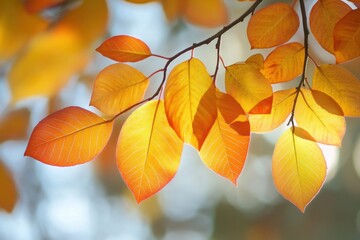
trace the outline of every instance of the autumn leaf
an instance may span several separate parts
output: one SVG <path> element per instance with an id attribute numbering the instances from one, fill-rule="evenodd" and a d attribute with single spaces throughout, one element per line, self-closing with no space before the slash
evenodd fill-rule
<path id="1" fill-rule="evenodd" d="M 266 78 L 262 75 L 259 69 L 253 67 L 252 64 L 242 63 L 237 63 L 226 67 L 225 82 L 226 90 L 230 95 L 236 99 L 247 113 L 251 111 L 257 104 L 261 103 L 261 101 L 266 100 L 263 107 L 258 109 L 262 109 L 262 111 L 253 111 L 251 112 L 255 114 L 266 113 L 270 113 L 271 109 L 272 101 L 272 89 L 270 84 Z"/>
<path id="2" fill-rule="evenodd" d="M 65 2 L 65 0 L 25 0 L 24 3 L 26 10 L 31 13 L 37 13 L 51 7 L 53 7 L 61 3 Z"/>
<path id="3" fill-rule="evenodd" d="M 27 109 L 24 108 L 20 109 L 12 110 L 5 115 L 0 118 L 0 143 L 1 143 L 8 140 L 14 140 L 25 139 L 27 135 L 27 131 L 29 123 L 30 117 L 30 111 Z"/>
<path id="4" fill-rule="evenodd" d="M 326 174 L 326 163 L 321 150 L 312 136 L 302 128 L 296 127 L 284 132 L 276 144 L 275 147 L 272 160 L 272 172 L 275 185 L 280 194 L 295 205 L 301 212 L 304 212 L 306 207 L 318 193 L 324 182 Z"/>
<path id="5" fill-rule="evenodd" d="M 11 174 L 10 173 L 6 168 L 4 164 L 0 161 L 0 209 L 3 209 L 8 212 L 11 213 L 15 206 L 18 198 L 18 195 L 16 185 Z"/>
<path id="6" fill-rule="evenodd" d="M 336 63 L 342 63 L 360 56 L 360 9 L 355 9 L 346 14 L 341 20 L 336 23 L 333 34 L 334 38 L 334 47 L 336 59 Z"/>
<path id="7" fill-rule="evenodd" d="M 314 36 L 321 46 L 330 53 L 334 54 L 334 46 L 333 31 L 335 26 L 338 21 L 348 13 L 351 9 L 349 5 L 344 2 L 340 0 L 318 0 L 311 10 L 309 20 L 311 31 Z"/>
<path id="8" fill-rule="evenodd" d="M 298 126 L 310 133 L 317 142 L 332 145 L 340 146 L 343 136 L 344 136 L 346 127 L 342 109 L 331 97 L 324 93 L 319 91 L 306 89 L 302 88 L 297 101 L 295 112 L 295 118 Z"/>
<path id="9" fill-rule="evenodd" d="M 24 8 L 23 4 L 19 1 L 0 0 L 0 14 L 1 18 L 0 23 L 0 65 L 9 58 L 20 51 L 29 40 L 37 33 L 43 30 L 48 26 L 48 22 L 36 15 L 31 14 L 27 12 Z"/>
<path id="10" fill-rule="evenodd" d="M 249 119 L 251 128 L 251 132 L 259 132 L 259 133 L 271 131 L 280 126 L 287 118 L 290 114 L 294 103 L 295 93 L 296 90 L 294 88 L 290 88 L 292 89 L 282 90 L 273 93 L 273 102 L 271 112 L 270 114 L 250 114 Z"/>
<path id="11" fill-rule="evenodd" d="M 356 117 L 360 117 L 360 81 L 354 75 L 344 68 L 340 66 L 334 65 L 325 64 L 316 68 L 314 72 L 313 81 L 313 88 L 316 90 L 322 91 L 330 96 L 339 104 L 343 111 L 345 116 Z"/>
<path id="12" fill-rule="evenodd" d="M 104 56 L 119 62 L 135 62 L 140 61 L 152 55 L 151 51 L 148 46 L 144 42 L 137 38 L 125 35 L 118 35 L 120 36 L 115 36 L 108 39 L 101 44 L 96 50 Z"/>
<path id="13" fill-rule="evenodd" d="M 84 163 L 91 160 L 103 150 L 111 134 L 113 126 L 113 121 L 106 121 L 90 111 L 77 107 L 67 107 L 46 117 L 35 127 L 31 136 L 26 150 L 24 155 L 29 156 L 49 165 L 60 166 L 70 166 Z"/>
<path id="14" fill-rule="evenodd" d="M 92 43 L 104 33 L 107 23 L 107 8 L 105 0 L 84 0 L 80 6 L 67 12 L 54 27 L 34 38 L 24 52 L 14 63 L 9 73 L 9 84 L 12 95 L 12 102 L 14 102 L 38 95 L 49 97 L 53 96 L 69 81 L 70 77 L 79 72 L 84 68 L 88 61 L 90 56 Z M 93 17 L 89 18 L 90 14 Z"/>
<path id="15" fill-rule="evenodd" d="M 98 75 L 94 84 L 90 105 L 94 106 L 103 112 L 109 115 L 115 115 L 121 112 L 142 100 L 149 83 L 149 79 L 136 69 L 128 65 L 120 63 L 117 63 L 109 66 L 102 70 Z"/>
<path id="16" fill-rule="evenodd" d="M 285 82 L 289 81 L 302 74 L 304 62 L 305 54 L 305 50 L 303 45 L 297 42 L 289 43 L 288 44 L 282 45 L 276 48 L 269 54 L 264 63 L 264 68 L 262 72 L 263 74 L 272 84 L 277 83 Z"/>
<path id="17" fill-rule="evenodd" d="M 248 57 L 248 59 L 244 62 L 247 64 L 258 70 L 260 70 L 264 68 L 264 60 L 263 55 L 259 54 L 255 54 Z"/>
<path id="18" fill-rule="evenodd" d="M 182 2 L 183 2 L 183 8 L 180 10 L 183 14 L 186 20 L 194 24 L 206 27 L 215 27 L 223 25 L 227 23 L 228 17 L 226 7 L 223 0 L 209 0 L 205 1 L 201 0 L 186 0 L 188 1 L 180 0 L 176 0 Z"/>
<path id="19" fill-rule="evenodd" d="M 189 60 L 179 64 L 169 74 L 164 93 L 165 111 L 170 124 L 181 139 L 199 149 L 200 149 L 216 118 L 215 88 L 211 78 L 202 62 L 197 59 L 193 58 Z"/>
<path id="20" fill-rule="evenodd" d="M 232 97 L 225 93 L 217 92 L 216 94 L 217 117 L 200 151 L 201 158 L 206 165 L 215 172 L 229 180 L 236 185 L 237 179 L 243 168 L 245 161 L 247 155 L 250 137 L 250 126 L 244 111 L 237 101 Z M 242 121 L 238 120 L 242 116 Z"/>
<path id="21" fill-rule="evenodd" d="M 247 35 L 252 49 L 253 48 L 268 48 L 276 46 L 282 44 L 286 42 L 294 35 L 297 30 L 299 26 L 299 19 L 297 14 L 291 6 L 285 3 L 276 3 L 261 9 L 254 14 L 250 19 L 247 30 Z"/>
<path id="22" fill-rule="evenodd" d="M 166 185 L 175 175 L 179 166 L 183 146 L 183 142 L 179 138 L 170 126 L 165 115 L 164 105 L 163 101 L 150 101 L 137 109 L 130 115 L 123 126 L 117 143 L 116 156 L 118 168 L 125 182 L 133 193 L 138 203 L 156 193 Z"/>

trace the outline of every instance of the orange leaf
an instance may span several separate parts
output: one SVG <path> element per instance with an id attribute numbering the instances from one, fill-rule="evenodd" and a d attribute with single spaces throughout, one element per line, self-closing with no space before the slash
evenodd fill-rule
<path id="1" fill-rule="evenodd" d="M 211 169 L 220 175 L 228 179 L 236 185 L 236 181 L 243 168 L 245 161 L 247 155 L 250 137 L 250 126 L 244 111 L 236 100 L 229 95 L 224 93 L 218 92 L 216 93 L 217 99 L 216 104 L 218 109 L 217 118 L 214 123 L 200 151 L 200 155 L 204 163 Z M 240 121 L 236 119 L 241 115 L 246 121 Z"/>
<path id="2" fill-rule="evenodd" d="M 65 1 L 66 0 L 25 0 L 24 3 L 26 10 L 31 13 L 37 13 L 51 7 L 53 7 Z"/>
<path id="3" fill-rule="evenodd" d="M 270 53 L 266 59 L 264 64 L 264 68 L 262 72 L 267 79 L 273 84 L 276 83 L 285 82 L 289 81 L 302 74 L 305 54 L 304 47 L 302 44 L 295 42 L 280 46 L 276 48 Z"/>
<path id="4" fill-rule="evenodd" d="M 12 101 L 15 102 L 30 97 L 38 95 L 50 97 L 55 95 L 70 79 L 75 73 L 79 73 L 85 66 L 89 59 L 91 46 L 105 31 L 107 23 L 107 8 L 105 0 L 84 0 L 80 6 L 67 12 L 54 27 L 33 39 L 28 48 L 23 52 L 22 56 L 15 61 L 9 74 L 9 83 L 12 95 Z"/>
<path id="5" fill-rule="evenodd" d="M 142 4 L 157 1 L 155 0 L 127 0 L 125 1 L 138 4 Z"/>
<path id="6" fill-rule="evenodd" d="M 177 0 L 173 1 L 165 0 L 161 0 L 164 12 L 166 16 L 169 21 L 172 21 L 179 17 L 183 8 L 186 3 L 187 0 Z"/>
<path id="7" fill-rule="evenodd" d="M 340 0 L 318 0 L 311 10 L 309 19 L 310 25 L 311 30 L 314 36 L 319 43 L 324 49 L 333 54 L 334 52 L 334 48 L 333 31 L 335 26 L 338 21 L 348 13 L 351 9 L 347 4 Z"/>
<path id="8" fill-rule="evenodd" d="M 18 197 L 17 189 L 14 181 L 10 173 L 6 168 L 4 164 L 0 161 L 0 209 L 4 209 L 6 211 L 10 213 L 14 208 L 16 204 Z"/>
<path id="9" fill-rule="evenodd" d="M 272 108 L 270 114 L 254 114 L 256 115 L 250 114 L 249 119 L 252 132 L 265 132 L 272 131 L 283 123 L 287 118 L 291 112 L 294 102 L 295 94 L 294 94 L 296 90 L 294 88 L 286 90 L 282 90 L 275 92 L 274 91 Z"/>
<path id="10" fill-rule="evenodd" d="M 189 0 L 184 4 L 183 13 L 184 17 L 190 22 L 194 24 L 199 25 L 206 27 L 215 27 L 223 25 L 227 23 L 228 17 L 226 8 L 225 3 L 221 0 L 209 0 L 205 1 L 201 0 Z M 183 0 L 177 0 L 180 1 L 185 1 Z"/>
<path id="11" fill-rule="evenodd" d="M 341 63 L 355 58 L 360 56 L 360 9 L 350 11 L 347 15 L 345 15 L 342 19 L 336 23 L 334 30 L 334 47 L 336 59 L 336 63 Z"/>
<path id="12" fill-rule="evenodd" d="M 326 163 L 321 150 L 311 135 L 303 129 L 295 126 L 295 129 L 289 129 L 282 134 L 275 146 L 272 161 L 272 172 L 275 185 L 280 194 L 295 205 L 301 212 L 304 212 L 306 207 L 319 192 L 324 182 L 326 174 Z"/>
<path id="13" fill-rule="evenodd" d="M 345 125 L 345 119 L 343 116 L 343 112 L 341 108 L 331 97 L 324 93 L 316 90 L 301 89 L 297 102 L 295 110 L 295 119 L 299 126 L 311 134 L 316 141 L 321 143 L 339 146 L 345 133 L 346 126 Z"/>
<path id="14" fill-rule="evenodd" d="M 258 70 L 260 70 L 264 68 L 264 59 L 262 55 L 260 54 L 253 54 L 255 55 L 251 55 L 245 62 L 247 64 Z"/>
<path id="15" fill-rule="evenodd" d="M 116 154 L 117 164 L 120 172 L 125 182 L 133 193 L 138 203 L 154 194 L 163 188 L 175 175 L 179 166 L 183 143 L 170 126 L 168 122 L 165 114 L 163 101 L 150 101 L 137 109 L 130 115 L 123 126 L 118 140 Z"/>
<path id="16" fill-rule="evenodd" d="M 142 100 L 149 83 L 149 79 L 144 76 L 140 71 L 128 65 L 120 63 L 116 63 L 107 67 L 100 72 L 97 77 L 93 88 L 93 92 L 90 104 L 91 105 L 96 107 L 103 112 L 109 115 L 115 115 L 121 112 Z"/>
<path id="17" fill-rule="evenodd" d="M 68 107 L 52 114 L 43 119 L 34 129 L 25 152 L 25 156 L 29 156 L 49 165 L 60 166 L 70 166 L 84 163 L 91 160 L 103 150 L 111 134 L 113 126 L 113 121 L 106 121 L 95 114 L 79 107 Z"/>
<path id="18" fill-rule="evenodd" d="M 152 55 L 152 54 L 148 46 L 144 42 L 137 38 L 125 35 L 120 35 L 118 36 L 114 36 L 108 39 L 101 44 L 96 50 L 104 56 L 119 62 L 135 62 L 140 61 Z"/>
<path id="19" fill-rule="evenodd" d="M 313 79 L 313 89 L 321 91 L 332 97 L 341 107 L 343 111 L 345 116 L 356 117 L 360 117 L 360 81 L 355 76 L 345 69 L 340 66 L 324 64 L 319 67 L 315 69 Z"/>
<path id="20" fill-rule="evenodd" d="M 181 139 L 199 149 L 203 143 L 215 120 L 217 111 L 216 109 L 215 90 L 212 80 L 203 63 L 197 59 L 193 58 L 176 66 L 169 74 L 164 93 L 165 97 L 165 110 L 170 124 Z"/>
<path id="21" fill-rule="evenodd" d="M 0 118 L 0 143 L 9 140 L 14 140 L 25 139 L 27 135 L 27 129 L 29 124 L 30 116 L 30 111 L 27 109 L 17 109 L 19 110 L 14 110 L 8 113 L 2 118 Z"/>
<path id="22" fill-rule="evenodd" d="M 25 44 L 37 33 L 45 29 L 48 24 L 45 20 L 40 17 L 36 15 L 32 15 L 25 11 L 24 7 L 20 1 L 8 0 L 0 0 L 0 14 L 1 18 L 0 23 L 0 67 L 1 63 L 11 57 L 24 47 Z"/>
<path id="23" fill-rule="evenodd" d="M 251 112 L 255 114 L 260 113 L 270 113 L 271 109 L 272 99 L 272 89 L 270 84 L 257 68 L 254 68 L 252 64 L 251 65 L 244 63 L 239 63 L 226 67 L 225 83 L 227 92 L 238 101 L 245 111 L 245 112 L 249 112 L 258 104 L 262 101 L 266 99 L 270 99 L 270 101 L 264 101 L 265 105 L 258 109 L 264 109 L 264 111 L 253 111 Z"/>
<path id="24" fill-rule="evenodd" d="M 299 19 L 297 14 L 292 7 L 287 4 L 283 3 L 276 3 L 263 8 L 256 12 L 250 19 L 247 30 L 247 33 L 251 48 L 268 48 L 276 46 L 282 44 L 286 42 L 294 35 L 297 30 L 299 26 Z"/>

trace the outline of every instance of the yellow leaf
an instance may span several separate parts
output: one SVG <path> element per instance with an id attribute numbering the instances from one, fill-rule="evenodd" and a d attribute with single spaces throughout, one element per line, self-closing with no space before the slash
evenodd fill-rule
<path id="1" fill-rule="evenodd" d="M 6 211 L 10 213 L 14 208 L 16 204 L 18 197 L 18 195 L 15 183 L 10 173 L 6 168 L 4 164 L 0 161 L 0 209 L 4 209 Z"/>
<path id="2" fill-rule="evenodd" d="M 43 19 L 36 15 L 32 15 L 25 11 L 24 7 L 20 1 L 11 0 L 0 0 L 0 65 L 4 61 L 11 57 L 19 51 L 25 45 L 27 41 L 37 33 L 43 30 L 47 27 L 48 23 Z"/>
<path id="3" fill-rule="evenodd" d="M 345 116 L 356 117 L 360 117 L 360 80 L 348 71 L 340 66 L 324 64 L 319 67 L 315 69 L 313 79 L 313 88 L 316 90 L 322 91 L 330 96 L 339 104 L 343 111 Z"/>
<path id="4" fill-rule="evenodd" d="M 309 20 L 310 26 L 312 33 L 316 39 L 323 48 L 329 52 L 333 54 L 334 52 L 334 46 L 333 31 L 335 26 L 338 21 L 348 13 L 352 9 L 346 3 L 340 0 L 318 0 L 311 10 Z"/>
<path id="5" fill-rule="evenodd" d="M 14 110 L 9 112 L 4 116 L 0 118 L 0 143 L 9 140 L 14 140 L 25 139 L 27 135 L 27 130 L 30 118 L 30 111 L 27 109 L 17 109 L 19 110 Z"/>
<path id="6" fill-rule="evenodd" d="M 165 110 L 170 124 L 181 139 L 199 149 L 200 149 L 216 118 L 215 88 L 211 78 L 202 62 L 198 59 L 192 58 L 192 59 L 184 62 L 176 66 L 169 74 L 164 93 L 165 103 Z"/>
<path id="7" fill-rule="evenodd" d="M 355 9 L 346 14 L 341 20 L 336 23 L 333 34 L 334 38 L 334 47 L 336 59 L 336 63 L 342 63 L 360 56 L 360 9 Z"/>
<path id="8" fill-rule="evenodd" d="M 50 97 L 56 94 L 69 80 L 72 75 L 81 71 L 87 63 L 91 51 L 90 48 L 96 39 L 105 31 L 107 22 L 107 8 L 104 0 L 85 0 L 82 5 L 66 13 L 62 19 L 53 28 L 33 39 L 22 56 L 15 61 L 9 74 L 9 83 L 12 95 L 12 101 L 14 102 L 37 95 L 46 96 Z M 89 18 L 90 14 L 93 17 Z"/>
<path id="9" fill-rule="evenodd" d="M 117 63 L 109 66 L 102 70 L 98 75 L 94 84 L 92 97 L 90 104 L 91 105 L 96 107 L 103 112 L 109 115 L 115 115 L 127 109 L 142 100 L 149 83 L 149 79 L 144 76 L 140 71 L 128 65 L 120 63 Z"/>
<path id="10" fill-rule="evenodd" d="M 252 132 L 265 132 L 272 131 L 283 123 L 287 118 L 291 112 L 294 102 L 295 94 L 294 94 L 296 90 L 294 88 L 286 90 L 282 90 L 275 92 L 274 91 L 272 108 L 270 114 L 250 114 L 249 119 Z"/>
<path id="11" fill-rule="evenodd" d="M 289 81 L 302 74 L 305 55 L 305 50 L 303 45 L 297 42 L 293 42 L 280 46 L 276 48 L 270 53 L 266 59 L 264 64 L 264 68 L 262 72 L 267 79 L 273 84 L 276 83 L 285 82 Z"/>
<path id="12" fill-rule="evenodd" d="M 255 13 L 250 19 L 247 30 L 247 33 L 251 48 L 268 48 L 276 46 L 286 42 L 294 35 L 297 30 L 299 26 L 299 18 L 297 14 L 292 7 L 285 3 L 276 3 L 263 8 Z"/>
<path id="13" fill-rule="evenodd" d="M 258 70 L 260 70 L 264 68 L 264 59 L 262 55 L 260 54 L 253 54 L 255 55 L 251 55 L 245 62 L 247 64 Z"/>
<path id="14" fill-rule="evenodd" d="M 193 24 L 200 25 L 206 27 L 215 27 L 223 25 L 227 23 L 228 17 L 226 8 L 225 3 L 221 0 L 209 0 L 205 1 L 201 0 L 187 0 L 184 6 L 183 10 L 183 14 L 186 19 Z M 183 0 L 177 0 L 180 1 L 185 1 Z"/>
<path id="15" fill-rule="evenodd" d="M 245 161 L 247 155 L 250 137 L 250 126 L 244 111 L 236 100 L 229 95 L 221 92 L 216 92 L 217 99 L 216 103 L 218 111 L 217 118 L 214 123 L 200 151 L 200 155 L 204 163 L 211 169 L 220 175 L 228 179 L 236 185 L 236 181 L 243 168 Z M 246 121 L 238 121 L 237 118 L 241 115 Z"/>
<path id="16" fill-rule="evenodd" d="M 227 93 L 236 99 L 247 113 L 251 111 L 258 104 L 263 100 L 271 98 L 271 101 L 266 101 L 264 109 L 266 110 L 262 111 L 253 112 L 254 114 L 259 113 L 270 113 L 271 109 L 272 97 L 272 89 L 270 84 L 267 79 L 263 76 L 259 70 L 255 68 L 251 65 L 244 63 L 239 63 L 226 67 L 225 84 Z"/>
<path id="17" fill-rule="evenodd" d="M 169 21 L 172 21 L 179 17 L 179 15 L 180 15 L 184 5 L 188 0 L 176 0 L 172 1 L 166 0 L 161 0 L 162 5 L 166 16 Z"/>
<path id="18" fill-rule="evenodd" d="M 46 117 L 35 127 L 31 136 L 26 150 L 24 155 L 29 156 L 49 165 L 60 166 L 70 166 L 84 163 L 91 160 L 100 153 L 105 146 L 111 134 L 113 126 L 113 121 L 106 121 L 95 114 L 79 107 L 68 107 Z"/>
<path id="19" fill-rule="evenodd" d="M 346 127 L 342 109 L 331 97 L 324 93 L 316 90 L 301 89 L 297 102 L 295 110 L 295 118 L 298 126 L 304 129 L 311 134 L 316 141 L 322 143 L 332 145 L 340 146 L 343 136 L 344 136 Z"/>
<path id="20" fill-rule="evenodd" d="M 96 50 L 103 55 L 116 61 L 121 62 L 135 62 L 140 61 L 152 55 L 152 54 L 148 46 L 144 42 L 137 38 L 125 35 L 121 35 L 117 36 L 114 36 L 108 39 L 101 44 Z"/>
<path id="21" fill-rule="evenodd" d="M 276 187 L 280 194 L 295 205 L 301 212 L 304 212 L 306 207 L 319 192 L 324 182 L 326 174 L 326 163 L 321 150 L 311 135 L 302 128 L 297 127 L 294 129 L 289 129 L 282 134 L 275 146 L 272 161 L 272 167 L 273 179 Z"/>
<path id="22" fill-rule="evenodd" d="M 125 182 L 133 193 L 138 203 L 154 194 L 164 187 L 175 175 L 179 166 L 183 143 L 170 126 L 165 115 L 164 104 L 162 101 L 150 101 L 137 109 L 130 115 L 123 126 L 117 143 L 116 156 L 118 168 Z"/>

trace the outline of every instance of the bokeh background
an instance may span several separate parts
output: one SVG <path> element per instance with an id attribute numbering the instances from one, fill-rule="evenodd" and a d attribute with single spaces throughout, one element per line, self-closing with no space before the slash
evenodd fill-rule
<path id="1" fill-rule="evenodd" d="M 115 148 L 117 136 L 128 113 L 118 119 L 112 138 L 102 154 L 92 161 L 82 165 L 65 168 L 49 166 L 23 155 L 29 137 L 35 125 L 47 115 L 66 106 L 75 105 L 97 112 L 89 103 L 94 80 L 101 69 L 114 62 L 95 52 L 96 47 L 109 36 L 127 34 L 141 39 L 149 45 L 153 53 L 165 56 L 171 56 L 184 48 L 213 34 L 220 29 L 195 25 L 181 18 L 169 22 L 160 3 L 134 4 L 120 0 L 71 0 L 39 13 L 36 8 L 25 9 L 21 0 L 0 0 L 0 163 L 5 166 L 17 189 L 17 202 L 11 213 L 0 209 L 0 240 L 35 240 L 40 239 L 63 240 L 145 240 L 160 239 L 169 240 L 244 239 L 248 240 L 313 239 L 360 239 L 360 120 L 347 118 L 347 131 L 341 148 L 322 146 L 328 165 L 328 173 L 325 185 L 303 214 L 295 207 L 280 196 L 273 183 L 271 173 L 271 156 L 275 142 L 287 126 L 282 126 L 270 133 L 261 135 L 253 134 L 246 164 L 236 186 L 207 169 L 193 148 L 185 146 L 178 174 L 166 187 L 153 197 L 138 205 L 121 178 L 115 164 Z M 227 65 L 244 60 L 250 55 L 259 52 L 265 55 L 271 50 L 251 51 L 246 36 L 247 19 L 222 37 L 221 54 Z M 216 52 L 214 43 L 197 49 L 194 54 L 205 62 L 209 72 L 213 72 L 216 62 Z M 147 75 L 163 67 L 165 63 L 162 59 L 150 58 L 133 65 Z M 334 57 L 328 54 L 310 36 L 310 52 L 318 62 L 334 63 Z M 229 21 L 236 18 L 252 4 L 226 0 Z M 360 59 L 342 65 L 360 78 Z M 159 76 L 153 78 L 148 94 L 152 93 L 161 80 Z M 68 15 L 84 3 L 94 2 L 87 9 Z M 224 70 L 220 68 L 218 79 L 219 87 L 223 87 Z M 297 84 L 296 80 L 286 85 L 276 85 L 275 90 Z M 291 40 L 303 42 L 300 30 Z M 189 53 L 176 60 L 177 63 L 189 58 Z M 314 2 L 306 1 L 309 10 Z M 0 195 L 0 199 L 7 199 L 10 195 Z M 4 186 L 4 179 L 0 179 L 0 188 Z M 267 1 L 260 6 L 271 3 Z"/>

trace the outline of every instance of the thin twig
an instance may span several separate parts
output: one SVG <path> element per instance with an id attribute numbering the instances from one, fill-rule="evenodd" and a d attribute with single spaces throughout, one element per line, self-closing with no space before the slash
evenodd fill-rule
<path id="1" fill-rule="evenodd" d="M 215 70 L 213 77 L 213 80 L 215 83 L 217 75 L 219 69 L 220 59 L 220 52 L 221 40 L 221 36 L 219 36 L 216 44 L 217 56 L 217 60 Z"/>
<path id="2" fill-rule="evenodd" d="M 296 94 L 294 100 L 294 102 L 289 121 L 287 125 L 291 123 L 293 131 L 294 131 L 295 127 L 294 118 L 296 105 L 299 94 L 301 91 L 301 87 L 305 85 L 304 84 L 306 79 L 306 72 L 308 57 L 309 57 L 308 50 L 309 46 L 308 45 L 308 40 L 309 30 L 307 24 L 307 18 L 305 5 L 304 0 L 299 0 L 301 12 L 303 29 L 304 35 L 304 43 L 305 53 L 303 67 L 303 71 L 301 76 L 301 80 L 296 88 Z"/>
<path id="3" fill-rule="evenodd" d="M 140 105 L 155 98 L 160 92 L 165 82 L 169 65 L 176 59 L 182 55 L 189 51 L 193 51 L 194 49 L 204 45 L 206 45 L 210 44 L 213 40 L 218 39 L 218 43 L 219 42 L 222 35 L 241 22 L 243 22 L 245 18 L 251 14 L 253 14 L 255 10 L 258 6 L 263 0 L 256 0 L 241 16 L 229 24 L 225 26 L 219 31 L 213 35 L 206 39 L 197 43 L 195 43 L 188 47 L 177 53 L 171 57 L 167 58 L 168 57 L 162 57 L 167 60 L 167 61 L 163 69 L 163 77 L 161 82 L 158 88 L 154 94 L 148 98 L 143 100 L 142 101 L 135 104 L 124 110 L 112 118 L 113 119 L 135 107 Z"/>

